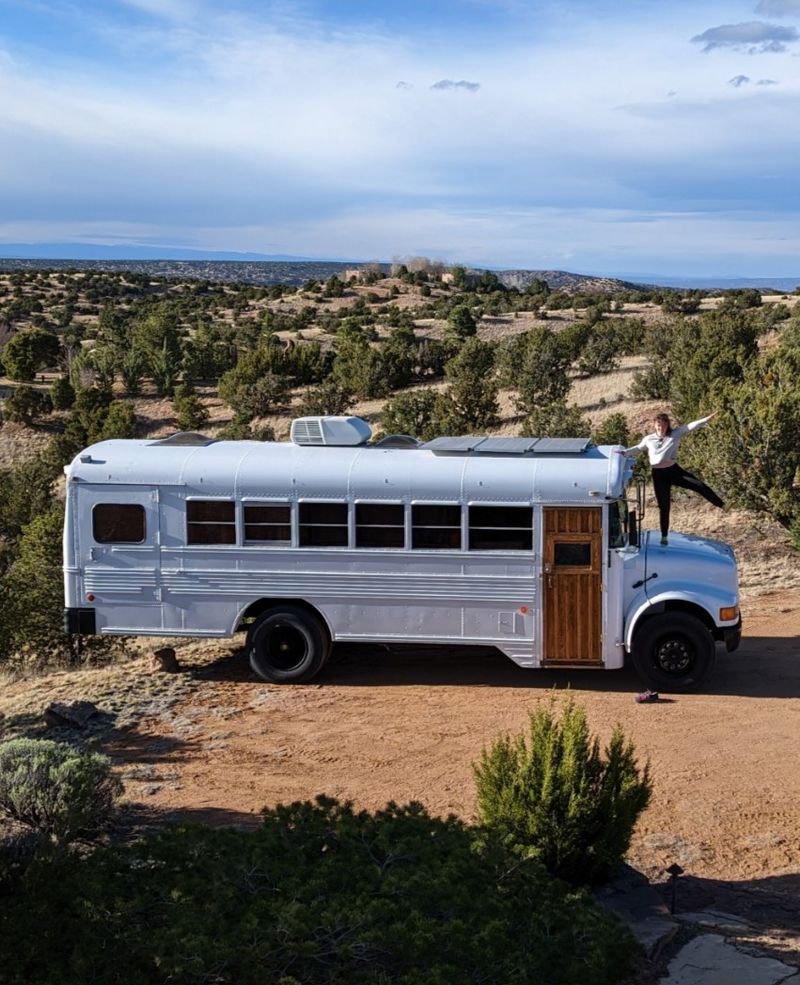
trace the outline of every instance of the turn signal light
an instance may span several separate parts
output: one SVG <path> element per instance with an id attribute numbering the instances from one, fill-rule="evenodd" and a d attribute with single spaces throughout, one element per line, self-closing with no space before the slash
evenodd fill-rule
<path id="1" fill-rule="evenodd" d="M 720 621 L 728 621 L 737 618 L 738 614 L 738 606 L 732 606 L 720 608 L 719 613 Z"/>

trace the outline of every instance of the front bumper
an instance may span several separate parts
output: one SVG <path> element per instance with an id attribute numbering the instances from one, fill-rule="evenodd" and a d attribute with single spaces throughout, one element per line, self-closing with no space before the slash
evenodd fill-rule
<path id="1" fill-rule="evenodd" d="M 742 620 L 740 615 L 738 622 L 735 626 L 723 628 L 720 632 L 720 637 L 725 645 L 727 652 L 733 652 L 739 647 L 742 635 Z"/>

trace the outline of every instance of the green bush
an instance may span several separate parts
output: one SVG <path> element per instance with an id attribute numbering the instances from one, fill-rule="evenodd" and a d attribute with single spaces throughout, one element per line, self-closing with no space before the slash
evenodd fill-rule
<path id="1" fill-rule="evenodd" d="M 584 893 L 549 878 L 536 862 L 511 860 L 495 846 L 476 852 L 472 830 L 459 820 L 431 818 L 420 805 L 396 806 L 372 814 L 320 797 L 316 804 L 298 803 L 266 811 L 261 829 L 249 832 L 191 827 L 170 829 L 129 846 L 65 855 L 33 864 L 19 890 L 0 907 L 0 936 L 7 942 L 4 963 L 7 985 L 91 982 L 97 985 L 215 982 L 219 985 L 475 985 L 521 985 L 532 982 L 560 985 L 609 984 L 623 977 L 634 947 L 628 935 Z"/>
<path id="2" fill-rule="evenodd" d="M 31 425 L 38 419 L 48 415 L 52 410 L 52 404 L 49 396 L 46 392 L 40 391 L 28 385 L 23 385 L 16 388 L 5 400 L 5 417 L 10 421 Z"/>
<path id="3" fill-rule="evenodd" d="M 52 405 L 55 410 L 68 410 L 73 406 L 75 399 L 75 391 L 67 376 L 58 377 L 51 385 L 49 392 Z"/>
<path id="4" fill-rule="evenodd" d="M 589 734 L 584 710 L 571 700 L 566 703 L 558 720 L 552 704 L 531 714 L 527 740 L 524 733 L 499 738 L 484 752 L 475 768 L 478 819 L 490 836 L 499 839 L 512 853 L 540 860 L 550 873 L 575 884 L 595 883 L 607 878 L 626 855 L 637 819 L 649 802 L 651 791 L 649 764 L 639 770 L 632 745 L 617 727 L 603 757 L 600 753 L 598 739 Z"/>
<path id="5" fill-rule="evenodd" d="M 533 408 L 523 423 L 520 431 L 521 435 L 540 437 L 585 437 L 591 433 L 591 423 L 583 414 L 577 405 L 567 405 L 564 400 L 552 402 Z"/>
<path id="6" fill-rule="evenodd" d="M 47 740 L 31 739 L 15 739 L 0 745 L 0 812 L 63 844 L 74 840 L 79 834 L 93 831 L 107 819 L 122 788 L 121 782 L 110 774 L 110 762 L 106 756 Z"/>

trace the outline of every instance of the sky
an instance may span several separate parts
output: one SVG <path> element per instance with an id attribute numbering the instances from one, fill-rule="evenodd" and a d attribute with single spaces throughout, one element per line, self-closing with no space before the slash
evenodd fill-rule
<path id="1" fill-rule="evenodd" d="M 276 0 L 0 0 L 0 243 L 101 243 L 370 261 L 422 255 L 450 263 L 619 275 L 794 277 L 800 271 L 800 0 L 375 0 Z"/>

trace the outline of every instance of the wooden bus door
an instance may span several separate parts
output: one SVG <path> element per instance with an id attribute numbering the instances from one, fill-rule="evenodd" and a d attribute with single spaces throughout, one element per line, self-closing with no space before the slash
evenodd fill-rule
<path id="1" fill-rule="evenodd" d="M 544 508 L 543 588 L 543 664 L 602 665 L 602 512 L 600 507 Z"/>

